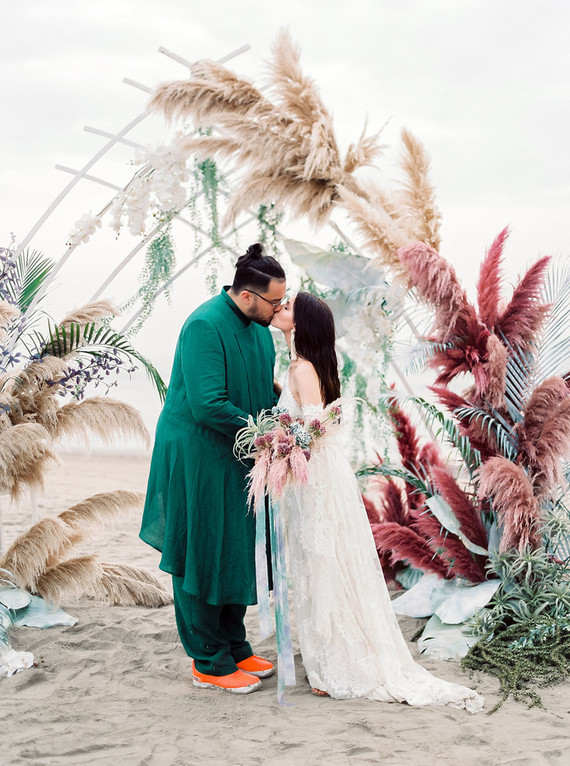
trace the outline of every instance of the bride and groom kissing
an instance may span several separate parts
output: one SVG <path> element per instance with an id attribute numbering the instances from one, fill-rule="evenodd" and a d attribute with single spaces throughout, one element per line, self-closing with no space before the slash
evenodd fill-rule
<path id="1" fill-rule="evenodd" d="M 278 261 L 255 243 L 237 261 L 233 284 L 197 308 L 186 321 L 178 339 L 167 396 L 157 426 L 140 537 L 162 553 L 160 568 L 172 576 L 176 622 L 181 642 L 192 663 L 193 684 L 200 688 L 217 688 L 236 693 L 248 693 L 261 687 L 260 679 L 273 674 L 272 662 L 255 655 L 246 637 L 244 621 L 247 606 L 257 602 L 255 562 L 255 519 L 247 504 L 247 466 L 233 457 L 234 438 L 248 418 L 279 403 L 294 418 L 312 418 L 340 397 L 333 314 L 326 303 L 305 291 L 287 299 L 285 273 Z M 434 677 L 412 659 L 394 615 L 357 482 L 339 440 L 332 437 L 310 456 L 307 483 L 287 488 L 279 503 L 287 529 L 288 554 L 299 643 L 307 677 L 313 693 L 338 699 L 359 697 L 413 705 L 446 704 L 476 712 L 484 702 L 473 690 Z M 291 351 L 291 362 L 278 400 L 274 378 L 275 351 L 269 325 L 282 331 Z"/>

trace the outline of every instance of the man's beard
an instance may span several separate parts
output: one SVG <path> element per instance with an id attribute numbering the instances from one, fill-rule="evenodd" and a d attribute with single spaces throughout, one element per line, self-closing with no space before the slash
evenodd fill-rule
<path id="1" fill-rule="evenodd" d="M 258 317 L 251 317 L 252 321 L 256 323 L 256 324 L 260 324 L 263 327 L 269 327 L 269 326 L 273 320 L 273 317 L 269 317 L 269 319 L 261 319 Z"/>
<path id="2" fill-rule="evenodd" d="M 269 327 L 273 319 L 273 314 L 272 316 L 268 318 L 260 317 L 256 315 L 251 315 L 249 318 L 256 323 L 260 325 L 265 327 Z"/>

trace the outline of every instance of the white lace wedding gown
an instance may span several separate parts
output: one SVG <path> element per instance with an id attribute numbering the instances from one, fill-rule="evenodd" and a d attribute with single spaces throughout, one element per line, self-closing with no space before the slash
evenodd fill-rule
<path id="1" fill-rule="evenodd" d="M 309 461 L 309 482 L 305 485 L 288 487 L 280 501 L 287 530 L 290 572 L 292 580 L 299 643 L 309 684 L 338 699 L 360 697 L 390 702 L 405 702 L 411 705 L 449 705 L 475 712 L 483 707 L 483 698 L 473 690 L 432 676 L 426 669 L 414 662 L 397 623 L 383 575 L 369 524 L 356 479 L 342 448 L 337 427 L 333 426 L 320 440 Z M 293 417 L 316 418 L 322 410 L 317 407 L 299 408 L 286 380 L 279 402 Z"/>

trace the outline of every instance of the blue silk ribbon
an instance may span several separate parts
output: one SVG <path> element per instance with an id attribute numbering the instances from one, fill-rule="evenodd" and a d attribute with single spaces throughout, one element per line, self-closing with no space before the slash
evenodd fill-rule
<path id="1" fill-rule="evenodd" d="M 278 681 L 277 696 L 279 704 L 286 704 L 284 698 L 285 687 L 296 685 L 294 662 L 289 614 L 288 594 L 284 531 L 279 506 L 269 499 L 269 534 L 272 562 L 276 641 L 277 645 L 277 661 Z M 273 633 L 270 605 L 266 545 L 267 538 L 265 504 L 265 498 L 260 498 L 256 510 L 256 535 L 255 546 L 256 578 L 259 622 L 261 638 L 265 638 Z"/>

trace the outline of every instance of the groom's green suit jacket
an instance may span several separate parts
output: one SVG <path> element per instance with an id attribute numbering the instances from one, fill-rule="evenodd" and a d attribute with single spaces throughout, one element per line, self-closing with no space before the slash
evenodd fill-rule
<path id="1" fill-rule="evenodd" d="M 244 465 L 233 456 L 234 437 L 248 417 L 274 405 L 273 377 L 275 350 L 269 330 L 251 321 L 242 313 L 223 289 L 220 294 L 198 307 L 184 323 L 177 345 L 167 396 L 157 426 L 140 537 L 162 553 L 160 569 L 184 579 L 184 590 L 212 604 L 251 604 L 256 602 L 254 544 L 255 540 L 254 515 L 246 506 L 246 475 L 251 465 Z"/>

